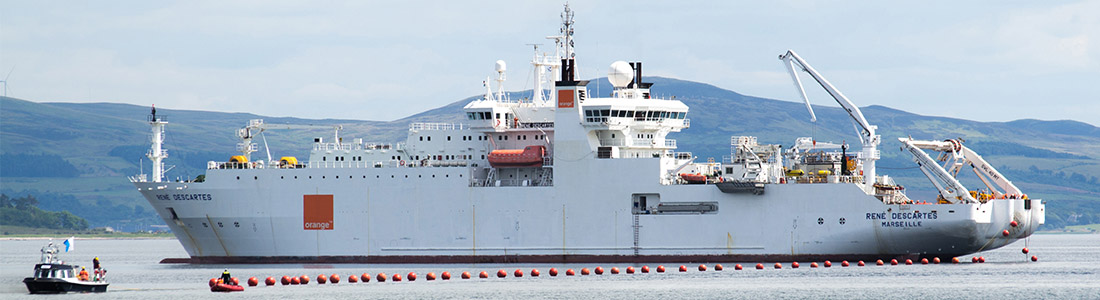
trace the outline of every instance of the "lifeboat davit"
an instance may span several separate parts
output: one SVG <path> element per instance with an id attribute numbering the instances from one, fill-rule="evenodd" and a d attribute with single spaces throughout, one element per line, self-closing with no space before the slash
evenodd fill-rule
<path id="1" fill-rule="evenodd" d="M 233 285 L 222 283 L 218 283 L 210 287 L 212 292 L 233 292 L 244 291 L 244 287 L 239 285 Z"/>
<path id="2" fill-rule="evenodd" d="M 491 166 L 495 168 L 535 167 L 542 167 L 546 150 L 545 146 L 533 145 L 528 146 L 521 150 L 517 149 L 504 149 L 491 151 L 488 156 L 488 160 Z"/>
<path id="3" fill-rule="evenodd" d="M 706 183 L 707 179 L 706 176 L 698 173 L 691 174 L 687 173 L 683 173 L 679 174 L 679 176 L 686 181 L 691 184 L 701 184 Z"/>

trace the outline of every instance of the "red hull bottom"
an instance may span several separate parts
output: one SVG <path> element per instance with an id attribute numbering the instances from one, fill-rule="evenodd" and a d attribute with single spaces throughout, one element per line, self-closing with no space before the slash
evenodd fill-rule
<path id="1" fill-rule="evenodd" d="M 929 254 L 925 255 L 905 254 L 795 255 L 748 255 L 744 254 L 726 255 L 554 255 L 495 255 L 423 256 L 330 256 L 308 257 L 234 257 L 212 256 L 185 258 L 166 258 L 160 263 L 221 264 L 313 264 L 317 263 L 338 264 L 342 263 L 355 264 L 455 264 L 478 263 L 646 263 L 719 262 L 779 262 L 802 261 L 822 261 L 826 260 L 839 261 L 847 260 L 853 262 L 860 260 L 873 262 L 878 259 L 887 261 L 891 259 L 913 259 L 938 257 L 942 259 L 965 255 L 965 253 L 957 254 Z"/>

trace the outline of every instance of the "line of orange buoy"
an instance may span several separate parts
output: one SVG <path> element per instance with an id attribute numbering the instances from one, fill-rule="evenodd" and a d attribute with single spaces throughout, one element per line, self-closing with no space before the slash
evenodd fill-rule
<path id="1" fill-rule="evenodd" d="M 312 278 L 304 274 L 299 276 L 283 276 L 278 280 L 274 277 L 266 277 L 262 282 L 267 286 L 274 286 L 277 282 L 283 285 L 308 285 Z M 410 272 L 403 278 L 401 274 L 388 275 L 384 273 L 378 273 L 374 276 L 377 282 L 400 282 L 404 280 L 415 281 L 420 277 L 414 272 Z M 338 274 L 319 274 L 313 278 L 317 284 L 338 284 L 342 277 Z M 445 280 L 451 280 L 451 274 L 445 271 L 439 274 L 428 272 L 425 276 L 426 281 Z M 372 277 L 370 273 L 363 273 L 359 276 L 352 274 L 347 277 L 347 283 L 369 282 Z M 632 266 L 625 267 L 625 274 L 635 274 L 638 269 L 642 273 L 650 273 L 650 268 L 647 264 L 636 269 Z M 934 257 L 930 260 L 926 258 L 920 258 L 920 265 L 940 264 L 940 257 Z M 889 265 L 898 265 L 902 263 L 906 265 L 913 265 L 914 261 L 909 258 L 900 263 L 897 259 L 890 259 Z M 256 277 L 251 277 L 246 280 L 249 286 L 259 286 L 260 279 Z M 525 273 L 523 269 L 516 269 L 512 272 L 512 276 L 517 278 L 524 277 Z M 983 263 L 987 260 L 982 256 L 972 256 L 971 263 Z M 496 273 L 497 278 L 507 278 L 509 273 L 503 269 L 499 269 Z M 605 269 L 601 266 L 597 266 L 593 269 L 596 275 L 604 275 Z M 528 274 L 532 277 L 539 277 L 542 273 L 537 269 L 532 269 Z M 696 267 L 699 272 L 705 272 L 710 268 L 705 264 L 701 264 Z M 548 272 L 549 276 L 555 277 L 559 275 L 558 269 L 550 268 Z M 472 279 L 471 273 L 465 271 L 459 276 L 463 279 Z M 593 272 L 588 268 L 581 268 L 580 275 L 589 275 Z M 489 272 L 481 271 L 477 277 L 484 279 L 489 278 Z M 667 270 L 663 265 L 659 265 L 655 268 L 657 273 L 663 273 Z M 620 274 L 620 269 L 616 266 L 609 269 L 611 274 Z M 565 276 L 575 276 L 576 272 L 572 269 L 566 269 Z M 722 271 L 724 268 L 720 263 L 713 266 L 713 271 Z M 796 269 L 800 267 L 800 262 L 790 262 L 790 268 Z M 957 257 L 952 257 L 950 261 L 954 264 L 959 264 L 961 260 Z M 831 261 L 825 260 L 822 265 L 827 268 L 833 266 Z M 687 272 L 687 267 L 681 264 L 678 268 L 678 272 Z M 221 281 L 216 278 L 211 278 L 209 284 L 213 285 Z M 784 267 L 782 263 L 774 263 L 774 269 L 780 269 Z M 764 270 L 764 264 L 759 263 L 754 266 L 759 270 Z M 875 265 L 882 266 L 886 264 L 880 259 L 875 261 Z M 841 267 L 847 267 L 851 264 L 845 260 L 841 262 Z M 819 268 L 818 262 L 811 262 L 810 268 Z M 734 270 L 743 270 L 743 266 L 735 263 Z M 861 260 L 856 263 L 861 267 L 867 265 Z M 1033 261 L 1038 261 L 1038 257 L 1033 255 L 1029 259 Z M 1025 255 L 1029 253 L 1028 247 L 1021 250 Z M 239 283 L 238 278 L 231 278 L 230 282 Z"/>

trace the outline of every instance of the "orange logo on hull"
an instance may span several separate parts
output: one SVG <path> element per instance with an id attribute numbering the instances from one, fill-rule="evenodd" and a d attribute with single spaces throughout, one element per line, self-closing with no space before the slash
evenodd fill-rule
<path id="1" fill-rule="evenodd" d="M 333 195 L 303 195 L 303 226 L 304 230 L 331 230 L 334 228 L 333 213 Z"/>
<path id="2" fill-rule="evenodd" d="M 558 90 L 558 108 L 574 108 L 574 90 Z"/>

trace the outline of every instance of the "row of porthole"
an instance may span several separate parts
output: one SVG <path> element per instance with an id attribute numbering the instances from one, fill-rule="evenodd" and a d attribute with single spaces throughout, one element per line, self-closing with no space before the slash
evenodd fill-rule
<path id="1" fill-rule="evenodd" d="M 840 218 L 839 220 L 839 224 L 843 225 L 846 224 L 846 219 L 844 218 Z M 817 222 L 819 225 L 823 225 L 824 221 L 824 218 L 818 218 Z"/>
<path id="2" fill-rule="evenodd" d="M 217 222 L 218 227 L 220 228 L 224 228 L 223 222 Z M 239 222 L 233 222 L 234 226 L 238 228 L 240 227 L 240 226 Z M 205 223 L 207 222 L 202 222 L 202 225 L 205 227 L 209 227 L 209 224 Z"/>
<path id="3" fill-rule="evenodd" d="M 432 178 L 436 178 L 436 174 L 432 174 L 431 176 Z M 445 178 L 449 178 L 449 174 L 445 174 Z M 258 176 L 254 176 L 254 180 L 258 180 Z M 418 178 L 423 178 L 423 175 L 418 175 Z M 280 179 L 285 179 L 285 176 L 280 176 Z M 298 176 L 293 176 L 293 179 L 298 179 Z M 322 176 L 322 179 L 326 179 L 328 177 L 326 176 Z M 353 176 L 349 176 L 347 178 L 352 180 Z M 237 176 L 236 179 L 240 181 L 240 176 Z M 463 177 L 463 175 L 459 173 L 458 177 Z M 381 178 L 380 175 L 376 175 L 376 178 Z M 391 175 L 391 178 L 396 178 L 395 175 Z M 409 175 L 404 175 L 405 178 L 409 178 Z M 340 179 L 340 176 L 335 176 L 336 179 Z M 365 175 L 361 177 L 365 179 L 367 178 Z M 312 176 L 308 176 L 308 179 L 312 179 Z"/>

